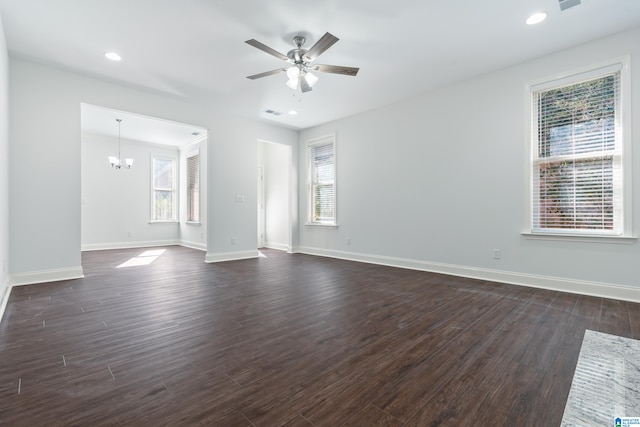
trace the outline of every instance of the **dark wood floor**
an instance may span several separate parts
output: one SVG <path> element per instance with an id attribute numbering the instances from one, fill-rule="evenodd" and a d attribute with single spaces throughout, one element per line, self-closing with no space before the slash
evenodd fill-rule
<path id="1" fill-rule="evenodd" d="M 556 426 L 560 424 L 585 328 L 640 339 L 640 305 L 624 302 L 317 257 L 265 250 L 266 258 L 205 265 L 202 252 L 180 247 L 170 247 L 149 266 L 115 268 L 145 249 L 90 252 L 83 254 L 84 279 L 14 288 L 0 327 L 0 425 L 102 425 L 331 426 L 399 426 L 462 425 L 493 426 Z"/>

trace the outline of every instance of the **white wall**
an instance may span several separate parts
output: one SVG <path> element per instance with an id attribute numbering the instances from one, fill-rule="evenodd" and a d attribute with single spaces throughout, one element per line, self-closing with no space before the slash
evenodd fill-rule
<path id="1" fill-rule="evenodd" d="M 7 49 L 1 17 L 0 18 L 0 319 L 1 319 L 9 292 L 9 265 L 10 261 L 9 250 L 9 144 L 9 138 L 8 134 L 9 130 L 8 121 L 9 117 L 8 108 L 9 104 L 8 73 L 8 68 L 9 60 L 7 54 Z"/>
<path id="2" fill-rule="evenodd" d="M 291 250 L 289 242 L 290 231 L 289 227 L 290 213 L 290 166 L 291 160 L 290 147 L 282 144 L 262 142 L 264 165 L 265 214 L 265 247 L 283 250 Z"/>
<path id="3" fill-rule="evenodd" d="M 10 170 L 10 258 L 11 281 L 25 283 L 78 276 L 82 274 L 80 253 L 81 233 L 80 103 L 84 103 L 190 124 L 209 129 L 208 160 L 209 171 L 207 195 L 208 200 L 207 261 L 216 261 L 257 255 L 256 244 L 256 164 L 258 139 L 275 140 L 294 146 L 297 142 L 297 132 L 263 123 L 230 116 L 204 105 L 197 105 L 178 98 L 132 88 L 13 58 L 10 62 L 10 163 L 21 166 Z M 244 195 L 245 203 L 235 203 L 234 195 Z M 236 238 L 234 246 L 230 240 L 232 236 Z"/>
<path id="4" fill-rule="evenodd" d="M 180 240 L 179 223 L 150 223 L 151 155 L 174 156 L 178 165 L 179 153 L 178 147 L 174 147 L 121 139 L 121 147 L 122 157 L 135 159 L 132 169 L 113 169 L 106 158 L 117 154 L 118 139 L 99 135 L 83 134 L 81 146 L 81 246 L 83 250 L 174 244 L 178 244 Z"/>
<path id="5" fill-rule="evenodd" d="M 337 147 L 337 229 L 300 225 L 300 251 L 504 281 L 630 299 L 640 300 L 640 244 L 617 244 L 527 239 L 520 234 L 527 228 L 527 187 L 526 83 L 628 54 L 632 57 L 633 124 L 636 129 L 640 121 L 640 57 L 640 30 L 634 30 L 483 76 L 385 108 L 375 110 L 301 132 L 299 158 L 301 166 L 300 193 L 301 217 L 305 218 L 307 205 L 304 141 L 335 131 Z M 635 172 L 633 186 L 634 213 L 633 218 L 635 234 L 640 226 L 640 174 Z M 640 136 L 636 130 L 633 137 L 633 167 L 640 170 Z M 501 249 L 503 259 L 493 260 L 493 249 Z"/>

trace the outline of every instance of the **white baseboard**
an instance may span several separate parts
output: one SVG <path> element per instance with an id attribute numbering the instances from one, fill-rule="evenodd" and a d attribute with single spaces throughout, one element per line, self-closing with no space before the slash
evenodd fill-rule
<path id="1" fill-rule="evenodd" d="M 266 248 L 274 249 L 284 251 L 288 251 L 290 247 L 286 244 L 282 243 L 270 242 L 266 242 L 264 246 Z"/>
<path id="2" fill-rule="evenodd" d="M 11 291 L 10 280 L 8 275 L 4 283 L 0 284 L 0 321 L 2 320 Z"/>
<path id="3" fill-rule="evenodd" d="M 356 253 L 308 247 L 296 247 L 295 252 L 362 262 L 450 275 L 544 289 L 635 302 L 640 302 L 640 288 L 617 284 L 594 282 L 575 279 L 546 276 L 498 270 L 479 268 L 465 266 L 383 256 Z"/>
<path id="4" fill-rule="evenodd" d="M 182 246 L 189 248 L 204 251 L 208 250 L 206 244 L 201 243 L 197 242 L 184 241 L 180 241 L 179 245 Z"/>
<path id="5" fill-rule="evenodd" d="M 18 286 L 50 282 L 83 278 L 84 276 L 82 266 L 69 268 L 46 270 L 32 272 L 18 273 L 11 274 L 10 281 L 11 286 Z"/>
<path id="6" fill-rule="evenodd" d="M 207 253 L 205 257 L 205 262 L 210 263 L 229 261 L 247 259 L 256 258 L 260 257 L 257 248 L 256 250 L 248 251 L 229 252 L 223 253 Z"/>
<path id="7" fill-rule="evenodd" d="M 81 251 L 95 251 L 99 250 L 122 249 L 134 248 L 151 247 L 165 246 L 180 245 L 180 241 L 176 240 L 160 240 L 158 241 L 149 241 L 127 242 L 104 243 L 90 244 L 85 244 L 81 245 Z"/>

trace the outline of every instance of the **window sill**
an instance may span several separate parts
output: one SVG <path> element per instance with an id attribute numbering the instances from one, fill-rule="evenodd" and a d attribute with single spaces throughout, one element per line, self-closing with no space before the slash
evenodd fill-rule
<path id="1" fill-rule="evenodd" d="M 185 221 L 183 222 L 187 225 L 196 226 L 200 226 L 201 224 L 201 222 L 199 221 Z"/>
<path id="2" fill-rule="evenodd" d="M 337 229 L 339 225 L 335 224 L 317 223 L 308 222 L 304 224 L 306 225 L 304 226 L 317 227 L 332 228 Z"/>
<path id="3" fill-rule="evenodd" d="M 162 221 L 155 221 L 151 220 L 150 222 L 149 220 L 149 224 L 178 224 L 179 222 L 174 220 Z"/>
<path id="4" fill-rule="evenodd" d="M 629 244 L 635 244 L 638 238 L 634 236 L 622 236 L 600 235 L 590 235 L 555 233 L 544 233 L 522 232 L 521 234 L 525 239 L 536 240 L 547 240 L 566 241 L 581 242 L 598 243 Z"/>

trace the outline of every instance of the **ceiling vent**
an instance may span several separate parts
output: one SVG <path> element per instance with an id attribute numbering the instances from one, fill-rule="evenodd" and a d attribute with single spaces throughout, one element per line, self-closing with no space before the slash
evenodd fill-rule
<path id="1" fill-rule="evenodd" d="M 578 5 L 581 4 L 581 0 L 559 0 L 559 3 L 561 11 L 563 11 L 567 9 Z"/>
<path id="2" fill-rule="evenodd" d="M 281 115 L 283 113 L 274 110 L 268 109 L 263 111 L 265 112 L 265 113 L 277 116 Z"/>

